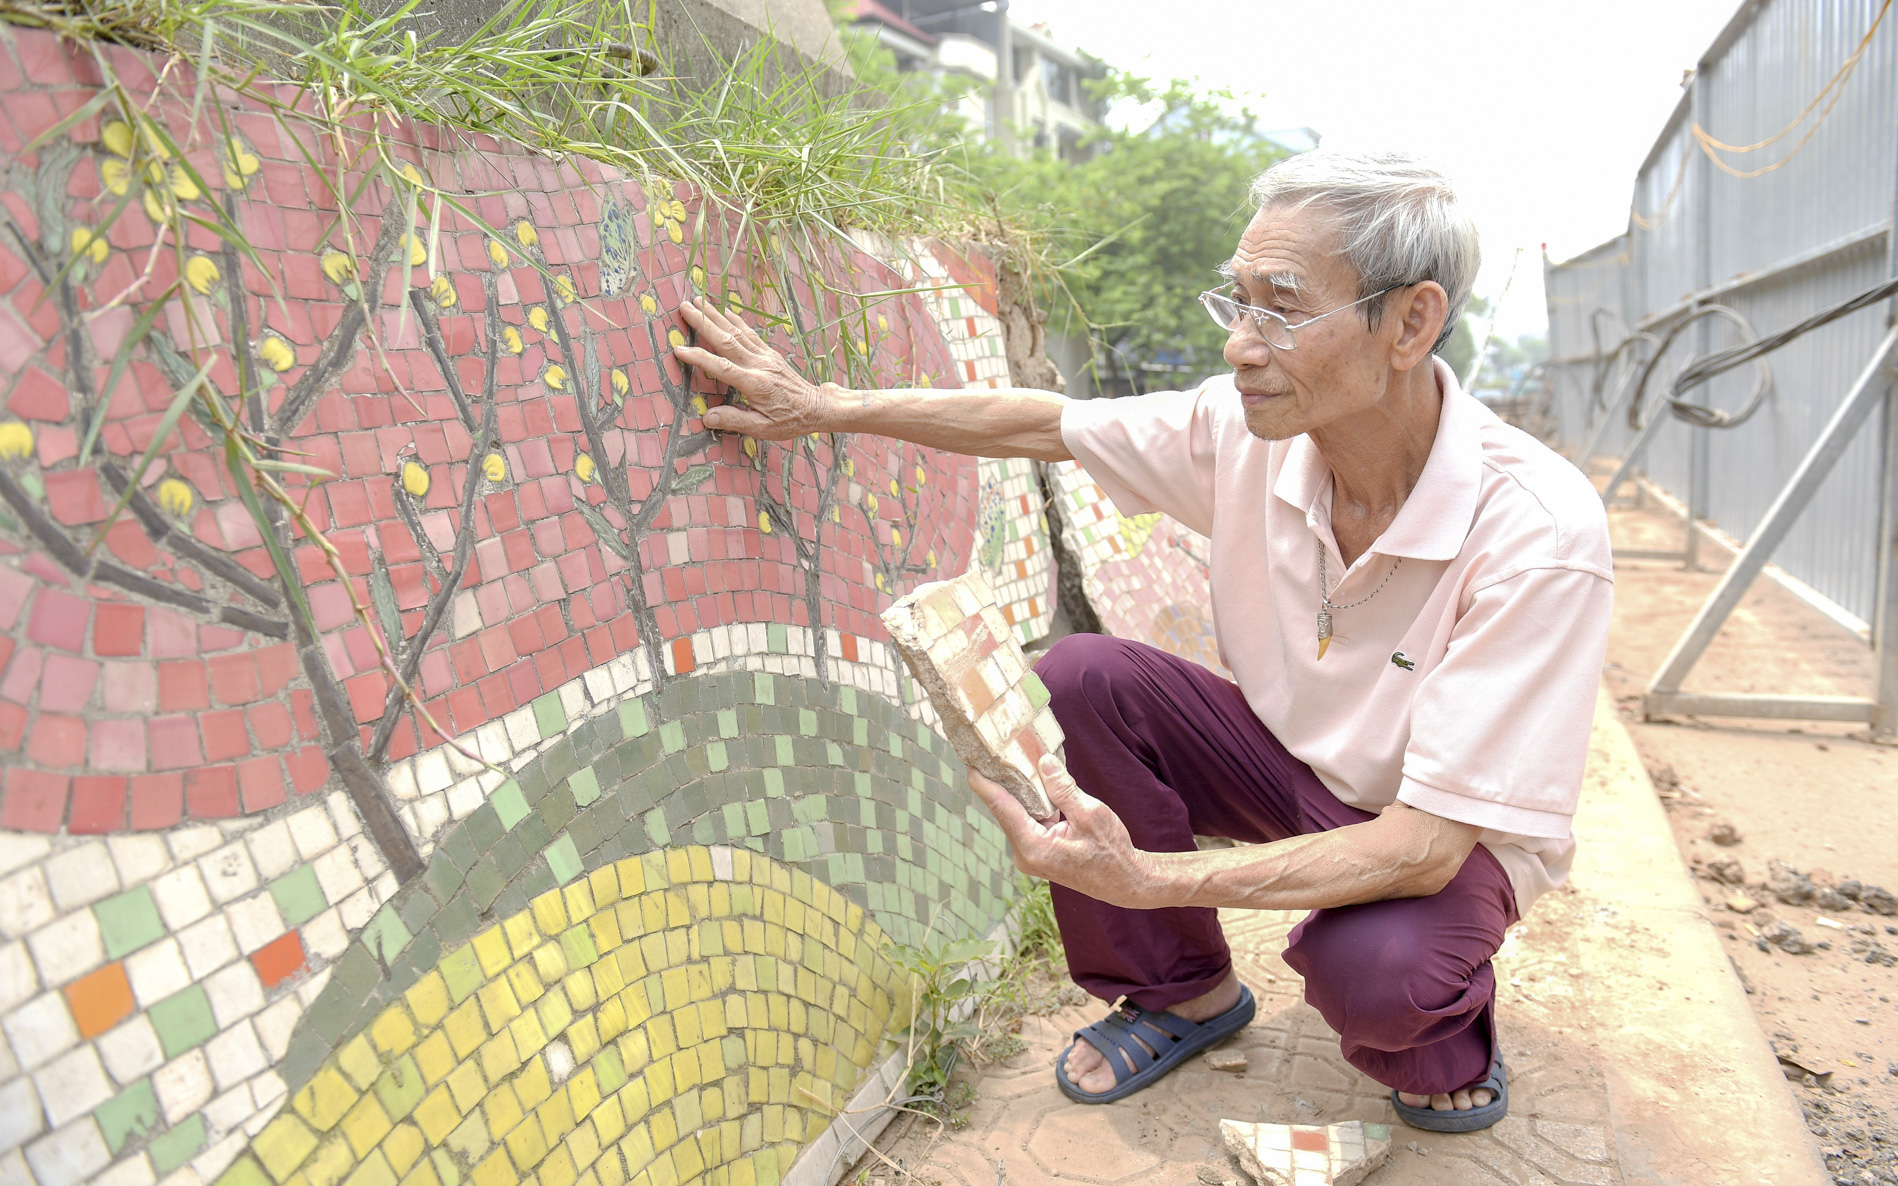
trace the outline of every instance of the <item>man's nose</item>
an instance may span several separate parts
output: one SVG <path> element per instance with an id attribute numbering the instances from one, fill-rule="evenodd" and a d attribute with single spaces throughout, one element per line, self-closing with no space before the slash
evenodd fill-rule
<path id="1" fill-rule="evenodd" d="M 1261 367 L 1268 365 L 1272 360 L 1273 351 L 1263 338 L 1247 320 L 1242 318 L 1237 321 L 1234 328 L 1229 331 L 1228 338 L 1223 350 L 1223 356 L 1227 363 L 1236 369 L 1246 366 Z"/>

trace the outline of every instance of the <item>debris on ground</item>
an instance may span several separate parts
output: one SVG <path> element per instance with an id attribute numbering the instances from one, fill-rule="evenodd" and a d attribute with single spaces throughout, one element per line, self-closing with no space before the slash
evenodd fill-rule
<path id="1" fill-rule="evenodd" d="M 1708 832 L 1708 838 L 1712 843 L 1724 847 L 1732 847 L 1742 843 L 1742 837 L 1733 825 L 1724 821 L 1719 821 L 1711 825 Z"/>
<path id="2" fill-rule="evenodd" d="M 1204 1056 L 1205 1062 L 1212 1070 L 1240 1074 L 1244 1073 L 1247 1068 L 1247 1057 L 1243 1051 L 1234 1049 L 1208 1051 Z"/>
<path id="3" fill-rule="evenodd" d="M 1771 919 L 1764 922 L 1758 929 L 1757 946 L 1763 951 L 1775 947 L 1789 954 L 1800 955 L 1809 954 L 1815 950 L 1814 945 L 1805 939 L 1799 929 L 1782 920 Z"/>
<path id="4" fill-rule="evenodd" d="M 1718 882 L 1735 886 L 1744 886 L 1746 882 L 1745 868 L 1737 858 L 1720 858 L 1708 862 L 1704 866 L 1706 873 Z"/>
<path id="5" fill-rule="evenodd" d="M 1335 1186 L 1354 1186 L 1389 1159 L 1391 1126 L 1355 1121 L 1322 1126 L 1255 1123 L 1222 1119 L 1218 1125 L 1225 1147 L 1260 1186 L 1276 1186 L 1309 1180 L 1331 1183 Z"/>
<path id="6" fill-rule="evenodd" d="M 1759 908 L 1760 903 L 1743 892 L 1736 892 L 1725 898 L 1725 904 L 1728 909 L 1736 913 L 1747 914 Z"/>

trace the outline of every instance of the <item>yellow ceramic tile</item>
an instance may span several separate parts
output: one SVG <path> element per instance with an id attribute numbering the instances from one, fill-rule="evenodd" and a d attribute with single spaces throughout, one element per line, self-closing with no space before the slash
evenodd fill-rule
<path id="1" fill-rule="evenodd" d="M 319 1132 L 326 1132 L 336 1124 L 356 1101 L 359 1094 L 334 1066 L 325 1066 L 293 1097 L 292 1107 Z"/>
<path id="2" fill-rule="evenodd" d="M 682 1050 L 664 1061 L 670 1066 L 676 1091 L 681 1091 L 698 1086 L 701 1080 L 699 1062 L 693 1050 Z"/>
<path id="3" fill-rule="evenodd" d="M 622 941 L 619 917 L 617 910 L 603 908 L 587 919 L 586 923 L 597 953 L 603 956 L 616 949 Z"/>
<path id="4" fill-rule="evenodd" d="M 483 1102 L 482 1113 L 486 1134 L 491 1141 L 499 1143 L 520 1124 L 526 1114 L 512 1084 L 503 1084 L 496 1087 Z"/>
<path id="5" fill-rule="evenodd" d="M 747 1101 L 753 1105 L 764 1103 L 768 1098 L 767 1072 L 763 1067 L 755 1066 L 748 1068 Z"/>
<path id="6" fill-rule="evenodd" d="M 602 1042 L 612 1041 L 624 1033 L 627 1027 L 627 1022 L 624 1004 L 618 996 L 603 1001 L 595 1016 L 598 1024 L 600 1038 Z"/>
<path id="7" fill-rule="evenodd" d="M 573 1008 L 582 1012 L 592 1009 L 597 1002 L 596 981 L 588 969 L 580 969 L 566 975 L 560 982 L 561 991 Z"/>
<path id="8" fill-rule="evenodd" d="M 628 1028 L 641 1025 L 654 1015 L 651 999 L 651 993 L 641 985 L 631 985 L 617 997 L 625 1011 Z M 647 983 L 655 982 L 649 978 Z"/>
<path id="9" fill-rule="evenodd" d="M 369 1036 L 376 1048 L 390 1055 L 401 1055 L 414 1046 L 419 1038 L 406 1009 L 399 1003 L 386 1009 L 369 1028 Z"/>
<path id="10" fill-rule="evenodd" d="M 718 882 L 710 887 L 710 911 L 713 916 L 721 919 L 729 917 L 732 911 L 731 885 L 725 882 Z"/>
<path id="11" fill-rule="evenodd" d="M 616 1044 L 621 1055 L 624 1067 L 629 1074 L 637 1074 L 652 1060 L 648 1037 L 643 1028 L 620 1035 Z"/>
<path id="12" fill-rule="evenodd" d="M 465 1059 L 487 1038 L 488 1030 L 483 1023 L 481 1006 L 477 997 L 471 997 L 449 1013 L 444 1022 L 442 1031 L 446 1034 L 457 1057 Z"/>
<path id="13" fill-rule="evenodd" d="M 677 1142 L 678 1134 L 675 1116 L 670 1108 L 656 1108 L 650 1115 L 646 1128 L 650 1133 L 655 1151 L 664 1152 Z"/>
<path id="14" fill-rule="evenodd" d="M 602 909 L 618 900 L 620 896 L 620 884 L 616 868 L 611 864 L 600 867 L 589 874 L 587 879 L 591 898 L 598 909 Z"/>
<path id="15" fill-rule="evenodd" d="M 677 885 L 691 881 L 694 877 L 688 850 L 680 848 L 673 848 L 665 851 L 667 872 L 672 884 Z"/>
<path id="16" fill-rule="evenodd" d="M 301 1176 L 312 1186 L 337 1186 L 354 1169 L 357 1160 L 341 1133 L 335 1133 L 322 1142 L 314 1153 L 301 1167 Z"/>
<path id="17" fill-rule="evenodd" d="M 495 926 L 476 936 L 472 941 L 476 957 L 485 976 L 492 977 L 502 972 L 513 959 L 505 934 L 500 926 Z"/>
<path id="18" fill-rule="evenodd" d="M 538 896 L 530 902 L 534 921 L 543 935 L 557 935 L 571 925 L 568 919 L 562 892 L 556 888 Z"/>
<path id="19" fill-rule="evenodd" d="M 670 967 L 674 961 L 671 958 L 663 930 L 655 930 L 642 935 L 636 945 L 629 944 L 621 949 L 622 953 L 636 951 L 647 969 L 654 973 Z M 636 978 L 628 974 L 629 982 Z"/>
<path id="20" fill-rule="evenodd" d="M 641 1174 L 654 1160 L 656 1153 L 648 1124 L 634 1124 L 619 1145 L 619 1149 L 630 1172 L 636 1175 Z"/>
<path id="21" fill-rule="evenodd" d="M 591 1060 L 603 1044 L 599 1034 L 596 1015 L 588 1014 L 577 1019 L 567 1030 L 565 1037 L 575 1057 L 576 1062 L 583 1064 Z"/>
<path id="22" fill-rule="evenodd" d="M 569 1096 L 565 1090 L 558 1090 L 536 1110 L 536 1116 L 547 1141 L 551 1146 L 562 1141 L 574 1128 L 576 1121 L 572 1110 Z"/>
<path id="23" fill-rule="evenodd" d="M 708 1083 L 723 1077 L 726 1070 L 723 1059 L 722 1048 L 718 1042 L 706 1042 L 696 1048 L 696 1052 L 700 1082 Z"/>
<path id="24" fill-rule="evenodd" d="M 706 1164 L 698 1142 L 690 1139 L 681 1141 L 670 1150 L 674 1166 L 682 1182 L 688 1182 L 704 1172 Z"/>
<path id="25" fill-rule="evenodd" d="M 378 1150 L 356 1167 L 355 1171 L 345 1180 L 344 1186 L 397 1186 L 397 1177 L 390 1164 L 379 1150 Z"/>
<path id="26" fill-rule="evenodd" d="M 620 1106 L 624 1121 L 628 1125 L 634 1124 L 644 1119 L 650 1109 L 649 1083 L 645 1076 L 632 1079 L 614 1098 Z"/>
<path id="27" fill-rule="evenodd" d="M 818 1048 L 813 1069 L 817 1077 L 824 1080 L 833 1080 L 836 1068 L 836 1051 L 826 1046 Z"/>
<path id="28" fill-rule="evenodd" d="M 703 964 L 694 964 L 686 968 L 689 985 L 689 997 L 693 1002 L 707 1000 L 714 994 L 709 968 Z"/>
<path id="29" fill-rule="evenodd" d="M 515 1164 L 523 1170 L 531 1169 L 539 1164 L 549 1151 L 547 1139 L 536 1120 L 530 1116 L 515 1128 L 506 1138 L 506 1148 Z"/>
<path id="30" fill-rule="evenodd" d="M 714 1085 L 704 1089 L 699 1095 L 699 1107 L 703 1123 L 710 1124 L 723 1119 L 727 1115 L 723 1090 L 721 1085 Z"/>
<path id="31" fill-rule="evenodd" d="M 413 1117 L 431 1143 L 440 1145 L 460 1122 L 463 1112 L 457 1105 L 453 1094 L 447 1086 L 443 1085 L 430 1092 L 416 1108 Z"/>
<path id="32" fill-rule="evenodd" d="M 734 1161 L 729 1168 L 729 1186 L 757 1186 L 757 1181 L 753 1164 L 749 1158 Z"/>
<path id="33" fill-rule="evenodd" d="M 453 1097 L 457 1110 L 464 1116 L 478 1106 L 487 1092 L 487 1083 L 475 1061 L 471 1060 L 461 1064 L 449 1075 L 446 1084 Z"/>
<path id="34" fill-rule="evenodd" d="M 702 883 L 696 883 L 685 887 L 688 912 L 692 918 L 701 919 L 708 917 L 711 913 L 710 900 L 710 886 Z"/>
<path id="35" fill-rule="evenodd" d="M 665 891 L 655 891 L 643 895 L 637 900 L 638 916 L 637 931 L 643 935 L 661 931 L 666 927 Z M 622 929 L 627 929 L 622 915 Z"/>
<path id="36" fill-rule="evenodd" d="M 692 876 L 695 880 L 709 882 L 715 878 L 709 847 L 694 845 L 687 849 Z"/>
<path id="37" fill-rule="evenodd" d="M 645 1069 L 643 1079 L 651 1101 L 655 1105 L 669 1101 L 676 1090 L 671 1058 L 653 1060 Z"/>
<path id="38" fill-rule="evenodd" d="M 696 1006 L 687 1005 L 680 1007 L 673 1006 L 673 994 L 668 991 L 668 1006 L 674 1010 L 670 1015 L 679 1045 L 683 1049 L 695 1046 L 704 1040 L 699 1013 Z"/>
<path id="39" fill-rule="evenodd" d="M 612 961 L 617 968 L 622 983 L 632 983 L 648 975 L 649 971 L 642 936 L 638 939 L 630 939 L 613 953 Z"/>
<path id="40" fill-rule="evenodd" d="M 591 966 L 573 974 L 587 976 L 592 980 L 597 998 L 603 1000 L 614 995 L 624 987 L 625 981 L 620 961 L 617 957 L 611 958 L 604 958 Z"/>
<path id="41" fill-rule="evenodd" d="M 509 1027 L 509 1032 L 513 1037 L 515 1049 L 522 1060 L 531 1060 L 546 1044 L 548 1039 L 538 1014 L 531 1011 L 522 1013 Z"/>
<path id="42" fill-rule="evenodd" d="M 441 1177 L 433 1158 L 424 1158 L 408 1176 L 403 1179 L 401 1186 L 449 1186 Z M 455 1182 L 459 1180 L 457 1175 Z"/>
<path id="43" fill-rule="evenodd" d="M 561 893 L 569 927 L 582 923 L 595 912 L 596 906 L 589 880 L 578 880 L 564 887 Z"/>
<path id="44" fill-rule="evenodd" d="M 634 897 L 644 892 L 647 887 L 640 858 L 624 858 L 615 863 L 613 867 L 617 875 L 619 887 L 619 895 L 622 899 Z"/>
<path id="45" fill-rule="evenodd" d="M 494 979 L 477 991 L 476 999 L 480 1002 L 488 1031 L 497 1033 L 519 1016 L 522 1010 L 511 982 L 512 976 Z"/>
<path id="46" fill-rule="evenodd" d="M 297 1116 L 289 1112 L 283 1112 L 258 1134 L 252 1143 L 252 1150 L 272 1176 L 280 1182 L 287 1178 L 317 1145 L 318 1138 Z"/>
<path id="47" fill-rule="evenodd" d="M 568 967 L 563 951 L 558 943 L 550 940 L 541 944 L 532 953 L 533 967 L 541 984 L 552 984 L 564 978 L 568 972 Z"/>
<path id="48" fill-rule="evenodd" d="M 423 1154 L 426 1148 L 422 1133 L 412 1124 L 404 1123 L 398 1125 L 383 1143 L 382 1151 L 397 1175 L 404 1175 Z"/>
<path id="49" fill-rule="evenodd" d="M 690 905 L 690 900 L 682 887 L 675 887 L 665 891 L 664 896 L 667 915 L 667 927 L 674 928 L 689 926 L 694 920 L 694 914 Z"/>
<path id="50" fill-rule="evenodd" d="M 432 1086 L 438 1083 L 452 1071 L 456 1064 L 456 1056 L 445 1032 L 438 1030 L 428 1035 L 416 1048 L 415 1060 L 425 1082 Z"/>
<path id="51" fill-rule="evenodd" d="M 340 1122 L 340 1129 L 359 1158 L 364 1157 L 390 1132 L 393 1125 L 375 1094 L 364 1094 Z"/>
<path id="52" fill-rule="evenodd" d="M 545 1066 L 540 1060 L 533 1060 L 515 1081 L 514 1086 L 523 1108 L 534 1109 L 550 1097 L 552 1091 L 552 1085 Z"/>
<path id="53" fill-rule="evenodd" d="M 625 1115 L 622 1106 L 624 1092 L 602 1099 L 589 1115 L 588 1119 L 602 1148 L 619 1139 L 626 1127 Z"/>
<path id="54" fill-rule="evenodd" d="M 523 959 L 511 967 L 503 978 L 513 991 L 519 1004 L 524 1008 L 537 1001 L 545 990 L 543 983 L 537 972 L 532 959 Z"/>
<path id="55" fill-rule="evenodd" d="M 483 1112 L 478 1110 L 468 1114 L 449 1136 L 443 1147 L 454 1156 L 450 1163 L 456 1166 L 477 1164 L 494 1144 Z"/>
<path id="56" fill-rule="evenodd" d="M 701 1031 L 707 1041 L 723 1037 L 727 1032 L 725 1020 L 725 1001 L 729 998 L 717 997 L 712 999 L 702 1000 L 696 1005 Z"/>
<path id="57" fill-rule="evenodd" d="M 686 969 L 681 967 L 669 968 L 659 976 L 663 986 L 665 1006 L 668 1011 L 674 1011 L 684 1008 L 690 1001 L 690 993 Z"/>
<path id="58" fill-rule="evenodd" d="M 519 1178 L 504 1147 L 496 1150 L 474 1170 L 469 1179 L 472 1186 L 518 1186 Z"/>
<path id="59" fill-rule="evenodd" d="M 678 1176 L 669 1155 L 662 1154 L 654 1158 L 643 1176 L 650 1182 L 651 1186 L 681 1186 L 681 1180 Z"/>
<path id="60" fill-rule="evenodd" d="M 536 1175 L 541 1186 L 575 1186 L 578 1176 L 570 1151 L 562 1146 L 551 1150 L 537 1168 Z"/>
<path id="61" fill-rule="evenodd" d="M 541 941 L 533 910 L 520 912 L 503 921 L 502 926 L 513 959 L 517 960 L 523 957 Z M 554 905 L 558 906 L 557 894 Z"/>
<path id="62" fill-rule="evenodd" d="M 748 1015 L 745 996 L 734 993 L 722 997 L 716 1004 L 721 1011 L 721 1025 L 726 1031 L 746 1029 Z"/>
<path id="63" fill-rule="evenodd" d="M 683 925 L 668 930 L 663 933 L 668 966 L 675 966 L 683 964 L 690 959 L 690 945 L 688 932 Z"/>
<path id="64" fill-rule="evenodd" d="M 425 1029 L 438 1025 L 451 1007 L 451 998 L 444 978 L 439 971 L 431 971 L 405 993 L 404 998 L 417 1023 Z"/>
<path id="65" fill-rule="evenodd" d="M 381 1074 L 380 1060 L 365 1034 L 358 1034 L 339 1049 L 336 1056 L 336 1065 L 359 1090 L 367 1090 Z"/>
<path id="66" fill-rule="evenodd" d="M 769 1089 L 767 1097 L 771 1104 L 780 1105 L 791 1101 L 791 1073 L 787 1067 L 773 1067 L 768 1070 Z M 775 1141 L 780 1138 L 767 1136 L 767 1139 Z"/>
<path id="67" fill-rule="evenodd" d="M 565 1030 L 572 1021 L 573 1012 L 564 993 L 555 985 L 534 1007 L 543 1030 L 549 1038 L 557 1036 Z"/>
<path id="68" fill-rule="evenodd" d="M 490 1082 L 495 1082 L 507 1076 L 520 1066 L 522 1059 L 516 1051 L 513 1039 L 508 1031 L 503 1031 L 482 1046 L 480 1052 L 480 1064 L 482 1072 Z"/>

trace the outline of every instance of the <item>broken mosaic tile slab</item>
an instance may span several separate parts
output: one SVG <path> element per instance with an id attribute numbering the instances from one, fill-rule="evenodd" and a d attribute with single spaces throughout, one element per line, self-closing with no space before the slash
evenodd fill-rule
<path id="1" fill-rule="evenodd" d="M 1220 1132 L 1226 1148 L 1260 1186 L 1356 1186 L 1389 1158 L 1391 1126 L 1354 1121 L 1330 1125 L 1290 1125 L 1220 1120 Z"/>
<path id="2" fill-rule="evenodd" d="M 880 615 L 897 649 L 940 716 L 948 739 L 966 764 L 1004 787 L 1037 820 L 1055 815 L 1037 767 L 1042 753 L 1056 753 L 1065 739 L 1048 706 L 1050 692 L 1032 670 L 997 604 L 994 590 L 982 570 L 973 569 L 959 578 L 922 585 Z"/>

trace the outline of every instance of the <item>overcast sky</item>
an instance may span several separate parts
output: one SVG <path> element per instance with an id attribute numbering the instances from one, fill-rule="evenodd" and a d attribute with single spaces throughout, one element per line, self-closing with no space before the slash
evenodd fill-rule
<path id="1" fill-rule="evenodd" d="M 1163 5 L 1127 0 L 1012 0 L 1012 14 L 1023 23 L 1048 21 L 1054 40 L 1153 78 L 1189 77 L 1242 93 L 1267 128 L 1313 127 L 1330 147 L 1403 149 L 1432 157 L 1456 178 L 1482 229 L 1485 266 L 1477 291 L 1492 298 L 1501 289 L 1516 247 L 1525 249 L 1498 326 L 1506 334 L 1543 331 L 1540 243 L 1559 261 L 1624 231 L 1633 177 L 1681 93 L 1680 79 L 1735 11 L 1738 0 L 1594 0 L 1586 4 L 1483 0 L 1358 0 L 1347 5 L 1318 0 L 1173 0 Z"/>

